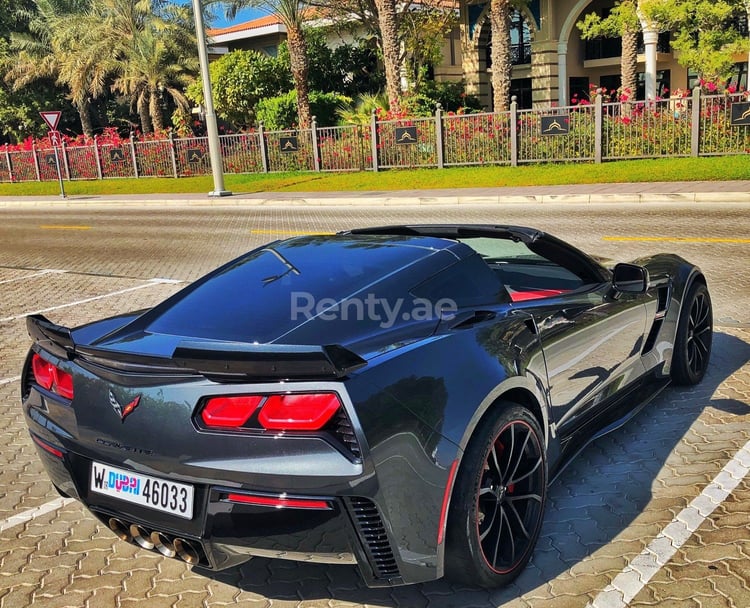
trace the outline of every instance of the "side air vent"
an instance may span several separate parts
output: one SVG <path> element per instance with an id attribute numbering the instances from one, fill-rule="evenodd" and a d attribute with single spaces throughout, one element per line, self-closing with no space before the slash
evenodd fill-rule
<path id="1" fill-rule="evenodd" d="M 364 547 L 366 551 L 375 576 L 379 579 L 392 579 L 401 576 L 382 520 L 376 505 L 368 499 L 360 497 L 350 497 L 348 501 L 357 529 L 365 543 Z"/>
<path id="2" fill-rule="evenodd" d="M 652 350 L 655 345 L 656 341 L 669 305 L 671 290 L 670 285 L 666 285 L 659 288 L 657 294 L 658 300 L 657 309 L 652 326 L 643 347 L 641 354 L 644 355 Z"/>
<path id="3" fill-rule="evenodd" d="M 344 411 L 341 409 L 332 421 L 332 431 L 336 436 L 352 454 L 356 458 L 361 458 L 361 449 L 356 437 L 350 420 Z"/>

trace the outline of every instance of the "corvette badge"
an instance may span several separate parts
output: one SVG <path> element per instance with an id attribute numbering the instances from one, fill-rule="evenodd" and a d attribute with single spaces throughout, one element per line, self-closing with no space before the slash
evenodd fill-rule
<path id="1" fill-rule="evenodd" d="M 111 390 L 109 390 L 109 398 L 110 404 L 123 422 L 127 416 L 132 413 L 139 404 L 141 396 L 139 395 L 134 399 L 125 405 L 120 404 Z"/>

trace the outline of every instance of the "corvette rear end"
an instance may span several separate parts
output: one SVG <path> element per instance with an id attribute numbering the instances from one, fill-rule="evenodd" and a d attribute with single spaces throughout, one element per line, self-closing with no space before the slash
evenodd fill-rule
<path id="1" fill-rule="evenodd" d="M 39 338 L 28 359 L 23 378 L 25 410 L 31 432 L 52 481 L 61 494 L 78 499 L 122 539 L 202 567 L 221 570 L 255 555 L 335 563 L 358 563 L 370 584 L 398 584 L 403 574 L 378 507 L 379 483 L 346 387 L 339 377 L 364 364 L 356 355 L 312 350 L 255 349 L 244 361 L 233 361 L 232 382 L 221 381 L 210 358 L 222 352 L 203 347 L 173 361 L 178 364 L 144 371 L 145 359 L 122 355 L 109 360 L 101 351 L 69 344 L 66 358 L 54 353 L 60 345 L 48 337 L 62 330 L 37 317 L 29 319 L 29 332 Z M 236 379 L 243 367 L 268 369 L 270 374 L 286 375 L 284 383 L 267 378 L 250 383 Z"/>
<path id="2" fill-rule="evenodd" d="M 286 288 L 278 275 L 288 271 L 287 253 L 260 253 L 271 269 L 236 262 L 214 273 L 211 285 L 200 282 L 155 309 L 70 330 L 39 316 L 28 317 L 28 332 L 35 341 L 23 371 L 23 400 L 29 428 L 53 483 L 60 493 L 80 500 L 122 539 L 203 568 L 222 569 L 256 556 L 358 564 L 369 585 L 389 585 L 436 578 L 435 509 L 426 509 L 432 548 L 418 551 L 419 542 L 406 542 L 414 549 L 414 564 L 405 563 L 390 543 L 391 526 L 381 514 L 385 506 L 376 469 L 346 385 L 369 361 L 341 346 L 307 346 L 303 337 L 288 345 L 268 343 L 278 335 L 310 332 L 309 317 L 294 318 L 288 293 L 271 305 L 276 309 L 254 321 L 235 319 L 219 304 L 207 311 L 201 299 L 215 296 L 215 285 L 230 274 L 232 281 L 253 281 L 283 293 Z M 351 324 L 327 320 L 324 327 L 334 342 L 354 341 L 372 358 L 397 335 L 411 343 L 431 334 L 437 321 L 433 318 L 390 326 L 382 339 L 366 321 L 353 330 Z M 406 264 L 434 265 L 435 250 L 406 248 Z M 206 311 L 192 324 L 181 321 L 182 310 L 193 305 Z M 435 466 L 430 474 L 438 477 L 434 490 L 442 497 L 448 472 Z M 349 279 L 338 293 L 329 287 L 327 292 L 342 300 L 358 290 Z M 365 277 L 368 292 L 391 289 L 387 282 Z M 243 342 L 231 341 L 228 333 L 244 325 Z M 404 409 L 397 416 L 407 428 L 419 426 L 405 421 L 413 414 Z M 415 538 L 422 533 L 419 515 L 410 522 Z M 393 269 L 402 268 L 405 259 L 393 255 Z"/>

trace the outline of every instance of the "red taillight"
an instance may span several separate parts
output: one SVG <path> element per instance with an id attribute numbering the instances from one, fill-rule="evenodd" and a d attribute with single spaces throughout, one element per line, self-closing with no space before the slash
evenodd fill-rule
<path id="1" fill-rule="evenodd" d="M 245 426 L 260 406 L 257 420 L 262 427 L 269 430 L 312 431 L 320 430 L 326 425 L 341 406 L 337 393 L 299 393 L 301 394 L 251 395 L 212 397 L 207 401 L 200 414 L 202 422 L 206 427 L 223 428 L 239 428 Z"/>
<path id="2" fill-rule="evenodd" d="M 63 458 L 64 455 L 63 452 L 51 445 L 42 440 L 35 435 L 31 435 L 33 441 L 40 447 L 49 453 L 58 458 Z"/>
<path id="3" fill-rule="evenodd" d="M 259 414 L 258 419 L 261 425 L 268 430 L 291 430 L 314 431 L 324 427 L 341 406 L 337 393 L 310 393 L 302 394 L 272 395 L 268 397 Z"/>
<path id="4" fill-rule="evenodd" d="M 53 387 L 54 392 L 67 399 L 72 400 L 74 395 L 73 386 L 73 379 L 71 375 L 55 367 L 56 375 L 56 381 Z"/>
<path id="5" fill-rule="evenodd" d="M 332 507 L 328 501 L 315 499 L 293 498 L 288 498 L 284 496 L 275 497 L 235 493 L 231 493 L 227 495 L 226 499 L 231 502 L 260 506 L 279 508 L 314 509 L 317 510 L 330 510 Z"/>
<path id="6" fill-rule="evenodd" d="M 204 424 L 209 427 L 237 428 L 243 426 L 254 412 L 264 397 L 257 395 L 245 396 L 215 397 L 208 400 L 201 413 L 201 417 Z"/>
<path id="7" fill-rule="evenodd" d="M 72 400 L 74 395 L 73 384 L 73 379 L 71 375 L 65 372 L 35 353 L 32 357 L 32 370 L 36 383 L 43 388 L 51 391 L 67 399 Z"/>
<path id="8" fill-rule="evenodd" d="M 32 355 L 32 369 L 36 383 L 46 390 L 51 390 L 54 379 L 54 373 L 55 367 L 37 354 Z"/>

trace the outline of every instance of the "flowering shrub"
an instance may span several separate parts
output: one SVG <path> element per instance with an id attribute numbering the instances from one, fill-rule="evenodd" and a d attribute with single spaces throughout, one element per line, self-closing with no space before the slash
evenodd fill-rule
<path id="1" fill-rule="evenodd" d="M 221 142 L 223 165 L 224 171 L 228 173 L 238 174 L 247 173 L 258 173 L 263 171 L 263 166 L 261 152 L 261 145 L 259 133 L 252 131 L 247 133 L 241 134 L 223 136 L 220 138 Z"/>
<path id="2" fill-rule="evenodd" d="M 731 95 L 727 89 L 727 94 L 712 96 L 704 98 L 701 108 L 700 117 L 700 129 L 701 133 L 699 153 L 707 155 L 742 153 L 750 153 L 750 126 L 738 127 L 732 126 L 730 122 L 732 104 L 750 101 L 750 92 L 742 90 Z"/>
<path id="3" fill-rule="evenodd" d="M 594 158 L 595 152 L 595 129 L 593 113 L 593 106 L 579 108 L 576 112 L 559 113 L 558 121 L 569 131 L 565 134 L 543 134 L 541 123 L 541 114 L 537 112 L 525 111 L 519 115 L 519 162 L 570 160 L 590 160 Z"/>
<path id="4" fill-rule="evenodd" d="M 321 166 L 324 170 L 344 171 L 365 170 L 372 167 L 371 142 L 370 126 L 353 125 L 320 129 L 318 135 Z"/>
<path id="5" fill-rule="evenodd" d="M 501 163 L 510 163 L 511 158 L 510 151 L 510 117 L 508 113 L 502 114 L 483 113 L 479 114 L 463 114 L 448 112 L 444 118 L 443 124 L 444 136 L 444 156 L 446 165 L 459 165 Z"/>
<path id="6" fill-rule="evenodd" d="M 511 163 L 511 134 L 518 133 L 518 162 L 542 162 L 590 160 L 596 156 L 595 105 L 591 102 L 602 96 L 602 158 L 619 159 L 691 155 L 693 130 L 693 93 L 688 90 L 665 91 L 671 97 L 648 102 L 630 101 L 629 91 L 602 91 L 593 84 L 593 98 L 573 99 L 569 108 L 518 111 L 517 123 L 512 125 L 510 112 L 466 114 L 444 111 L 441 126 L 445 166 Z M 107 129 L 94 139 L 65 137 L 57 152 L 63 179 L 85 179 L 129 177 L 205 175 L 211 173 L 207 137 L 176 138 L 158 135 L 123 137 L 114 129 Z M 263 171 L 263 143 L 270 171 L 313 171 L 313 140 L 310 131 L 266 131 L 264 143 L 257 131 L 220 135 L 224 171 L 228 173 L 254 173 Z M 396 112 L 379 109 L 376 114 L 378 166 L 396 168 L 437 166 L 438 131 L 435 117 L 409 117 L 406 111 Z M 700 96 L 699 154 L 706 155 L 750 153 L 750 127 L 731 125 L 732 105 L 750 101 L 750 92 L 727 86 L 716 94 Z M 373 166 L 371 128 L 369 124 L 319 128 L 316 135 L 321 171 L 367 170 Z M 53 144 L 48 137 L 36 140 L 29 138 L 16 145 L 0 148 L 0 181 L 57 180 L 57 166 Z M 567 133 L 551 135 L 542 134 L 542 116 L 557 115 L 567 128 Z M 296 149 L 283 150 L 290 137 L 296 137 Z M 397 143 L 397 135 L 407 143 Z"/>
<path id="7" fill-rule="evenodd" d="M 675 100 L 659 100 L 646 103 L 640 102 L 629 104 L 628 113 L 606 112 L 603 127 L 603 156 L 610 158 L 642 158 L 666 156 L 685 156 L 691 153 L 691 100 L 679 98 Z"/>

